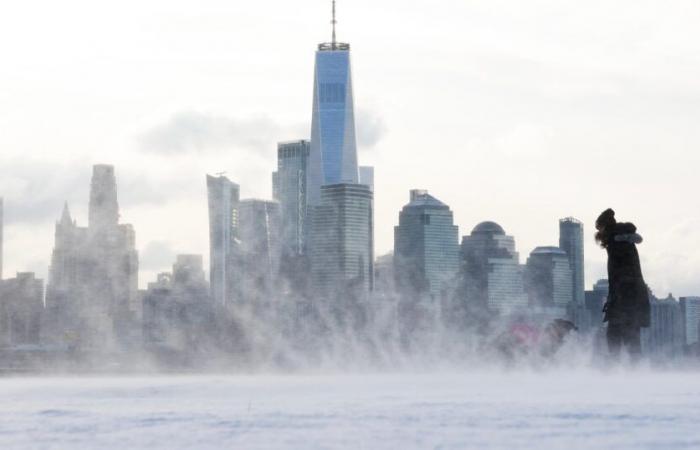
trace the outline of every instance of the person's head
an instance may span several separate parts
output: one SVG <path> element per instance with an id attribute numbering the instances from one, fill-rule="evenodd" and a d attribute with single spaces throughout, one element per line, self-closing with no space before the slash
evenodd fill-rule
<path id="1" fill-rule="evenodd" d="M 616 224 L 615 213 L 612 209 L 608 208 L 600 214 L 596 221 L 595 226 L 597 231 L 595 235 L 596 242 L 600 245 L 605 248 L 607 246 L 608 240 L 611 235 L 613 229 Z"/>

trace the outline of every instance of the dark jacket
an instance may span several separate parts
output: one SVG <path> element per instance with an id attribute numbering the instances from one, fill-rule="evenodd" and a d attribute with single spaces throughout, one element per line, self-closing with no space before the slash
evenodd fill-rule
<path id="1" fill-rule="evenodd" d="M 641 243 L 642 239 L 640 235 L 636 233 L 636 227 L 630 223 L 616 223 L 607 241 L 609 293 L 605 309 L 605 320 L 612 324 L 634 327 L 648 327 L 650 320 L 650 307 L 648 290 L 642 275 L 639 256 L 636 247 L 636 243 Z"/>

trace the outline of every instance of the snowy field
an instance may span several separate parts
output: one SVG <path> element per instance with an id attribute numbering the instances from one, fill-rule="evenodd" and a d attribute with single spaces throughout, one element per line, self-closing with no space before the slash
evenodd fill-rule
<path id="1" fill-rule="evenodd" d="M 246 449 L 323 448 L 382 449 L 442 448 L 565 449 L 700 448 L 700 373 L 603 374 L 599 372 L 495 373 L 439 374 L 227 376 L 47 378 L 0 378 L 0 448 L 42 449 L 227 448 Z"/>

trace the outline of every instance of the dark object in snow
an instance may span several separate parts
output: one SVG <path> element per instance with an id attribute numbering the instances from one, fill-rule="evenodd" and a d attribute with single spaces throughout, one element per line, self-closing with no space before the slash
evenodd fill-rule
<path id="1" fill-rule="evenodd" d="M 642 274 L 639 256 L 636 245 L 642 242 L 642 237 L 638 234 L 634 223 L 617 223 L 613 209 L 607 209 L 596 220 L 596 240 L 608 253 L 608 266 L 609 294 L 603 310 L 604 314 L 604 322 L 608 322 L 607 338 L 609 352 L 614 356 L 618 356 L 623 345 L 634 358 L 641 354 L 640 328 L 649 327 L 650 317 L 650 307 L 648 290 Z"/>
<path id="2" fill-rule="evenodd" d="M 513 323 L 493 341 L 492 346 L 500 356 L 510 362 L 521 359 L 551 358 L 562 346 L 567 335 L 572 331 L 577 331 L 577 327 L 572 322 L 562 319 L 556 319 L 542 328 L 523 322 L 517 322 Z"/>

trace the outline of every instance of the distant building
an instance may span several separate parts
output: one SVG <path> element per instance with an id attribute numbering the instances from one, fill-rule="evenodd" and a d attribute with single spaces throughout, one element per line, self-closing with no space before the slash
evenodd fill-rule
<path id="1" fill-rule="evenodd" d="M 349 44 L 336 42 L 334 35 L 331 42 L 320 44 L 316 53 L 314 74 L 311 134 L 311 144 L 308 174 L 308 201 L 311 206 L 321 204 L 321 187 L 325 185 L 359 184 L 359 177 L 355 129 L 354 106 Z"/>
<path id="2" fill-rule="evenodd" d="M 530 254 L 527 260 L 525 270 L 525 283 L 530 305 L 534 307 L 552 307 L 561 308 L 565 311 L 572 301 L 572 279 L 568 256 L 564 251 L 557 247 L 544 246 L 535 248 Z"/>
<path id="3" fill-rule="evenodd" d="M 373 289 L 374 270 L 373 241 L 373 222 L 372 218 L 373 196 L 368 186 L 355 184 L 334 184 L 321 187 L 321 204 L 315 207 L 312 214 L 311 255 L 312 286 L 315 292 L 332 300 L 333 295 L 351 293 L 366 294 Z"/>
<path id="4" fill-rule="evenodd" d="M 35 273 L 28 272 L 26 273 L 17 273 L 16 277 L 0 282 L 0 348 L 11 348 L 24 345 L 36 345 L 40 343 L 41 320 L 44 309 L 43 296 L 43 280 L 35 278 Z"/>
<path id="5" fill-rule="evenodd" d="M 659 299 L 652 295 L 650 297 L 650 303 L 651 311 L 649 328 L 642 328 L 641 333 L 643 353 L 650 355 L 652 359 L 663 360 L 672 359 L 681 354 L 684 345 L 683 320 L 682 320 L 680 303 L 670 295 L 664 299 Z"/>
<path id="6" fill-rule="evenodd" d="M 109 165 L 97 165 L 93 167 L 88 216 L 88 227 L 79 227 L 71 217 L 66 204 L 55 229 L 55 246 L 52 254 L 46 300 L 47 314 L 46 338 L 54 343 L 101 348 L 134 343 L 138 331 L 137 323 L 141 317 L 141 307 L 138 295 L 138 256 L 135 247 L 135 233 L 131 224 L 118 224 L 119 214 L 114 167 Z"/>
<path id="7" fill-rule="evenodd" d="M 251 301 L 270 299 L 274 293 L 273 289 L 278 273 L 280 258 L 280 208 L 277 202 L 253 199 L 240 201 L 239 208 L 239 230 L 238 234 L 240 241 L 240 268 L 242 279 L 242 297 Z"/>
<path id="8" fill-rule="evenodd" d="M 608 279 L 600 279 L 594 284 L 593 289 L 589 291 L 585 291 L 585 305 L 590 317 L 590 323 L 594 326 L 601 326 L 603 323 L 603 308 L 608 296 L 609 288 Z"/>
<path id="9" fill-rule="evenodd" d="M 209 287 L 205 278 L 201 255 L 178 255 L 171 273 L 159 274 L 156 282 L 149 283 L 148 288 L 143 296 L 143 341 L 148 347 L 159 346 L 181 351 L 197 349 L 203 340 L 212 333 L 215 322 L 214 317 L 215 306 L 209 295 Z"/>
<path id="10" fill-rule="evenodd" d="M 3 278 L 3 266 L 4 244 L 4 201 L 2 197 L 0 197 L 0 280 L 4 279 Z"/>
<path id="11" fill-rule="evenodd" d="M 239 282 L 236 265 L 238 229 L 238 212 L 240 193 L 239 186 L 222 175 L 215 176 L 207 175 L 210 253 L 210 286 L 212 298 L 219 304 L 224 305 L 234 300 L 234 289 Z"/>
<path id="12" fill-rule="evenodd" d="M 410 202 L 404 206 L 399 215 L 399 225 L 394 227 L 394 264 L 398 287 L 407 294 L 426 295 L 437 299 L 446 282 L 453 279 L 459 268 L 459 254 L 458 227 L 454 225 L 453 214 L 449 207 L 423 190 L 411 190 L 410 195 Z"/>
<path id="13" fill-rule="evenodd" d="M 688 346 L 697 345 L 700 341 L 700 337 L 699 333 L 700 325 L 700 297 L 694 296 L 692 297 L 680 297 L 679 301 L 680 303 L 682 321 L 683 335 L 683 339 L 684 345 Z"/>
<path id="14" fill-rule="evenodd" d="M 584 245 L 583 224 L 575 218 L 570 217 L 559 220 L 559 248 L 567 254 L 572 276 L 572 299 L 575 304 L 581 306 L 585 304 L 584 263 Z"/>
<path id="15" fill-rule="evenodd" d="M 286 255 L 301 255 L 306 253 L 306 244 L 308 232 L 307 217 L 307 196 L 306 182 L 310 142 L 306 140 L 278 143 L 278 165 L 274 177 L 275 182 L 274 199 L 279 202 L 281 226 L 282 230 L 281 239 L 282 252 Z"/>
<path id="16" fill-rule="evenodd" d="M 519 256 L 515 249 L 514 237 L 506 235 L 502 227 L 494 222 L 487 221 L 479 224 L 473 229 L 470 235 L 463 237 L 461 245 L 461 292 L 467 303 L 473 308 L 486 312 L 506 313 L 527 308 L 528 300 L 524 290 L 523 279 L 523 270 L 519 262 Z"/>

